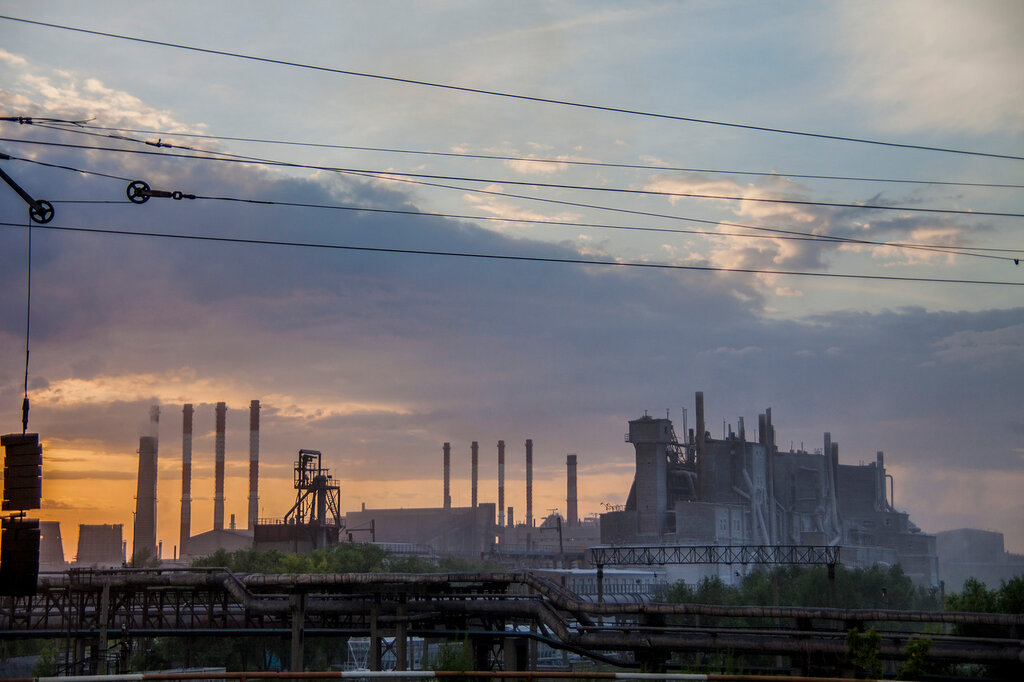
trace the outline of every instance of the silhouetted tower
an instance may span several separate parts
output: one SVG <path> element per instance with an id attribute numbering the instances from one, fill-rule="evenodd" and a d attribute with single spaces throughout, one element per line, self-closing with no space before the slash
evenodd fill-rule
<path id="1" fill-rule="evenodd" d="M 532 488 L 533 470 L 533 443 L 532 439 L 527 439 L 525 443 L 526 453 L 526 517 L 525 522 L 526 526 L 531 527 L 534 525 L 533 520 L 533 492 Z"/>
<path id="2" fill-rule="evenodd" d="M 578 524 L 577 491 L 577 454 L 568 454 L 566 462 L 567 470 L 567 516 L 566 520 L 568 526 L 574 526 Z"/>
<path id="3" fill-rule="evenodd" d="M 215 452 L 215 485 L 214 508 L 214 530 L 224 530 L 224 486 L 226 406 L 225 402 L 218 402 L 215 409 L 216 421 Z"/>
<path id="4" fill-rule="evenodd" d="M 252 400 L 250 404 L 249 490 L 248 505 L 248 528 L 253 531 L 258 521 L 258 493 L 259 453 L 259 423 L 260 401 Z"/>
<path id="5" fill-rule="evenodd" d="M 498 527 L 501 528 L 505 526 L 504 491 L 505 459 L 505 444 L 503 440 L 499 440 L 497 445 L 498 451 L 498 499 L 497 503 L 498 513 Z"/>
<path id="6" fill-rule="evenodd" d="M 450 454 L 451 448 L 450 443 L 446 442 L 443 445 L 443 509 L 451 509 L 450 480 Z"/>
<path id="7" fill-rule="evenodd" d="M 340 502 L 340 487 L 334 484 L 329 471 L 322 466 L 322 454 L 318 451 L 301 449 L 294 470 L 294 486 L 297 492 L 296 502 L 285 516 L 284 523 L 309 527 L 313 548 L 324 548 L 329 541 L 336 542 L 341 525 Z"/>
<path id="8" fill-rule="evenodd" d="M 478 442 L 474 440 L 471 444 L 471 506 L 475 509 L 478 505 L 478 467 L 479 463 L 478 456 Z"/>
<path id="9" fill-rule="evenodd" d="M 179 554 L 183 556 L 187 553 L 187 547 L 190 536 L 191 508 L 191 474 L 193 419 L 193 404 L 185 404 L 183 408 L 182 451 L 182 488 L 180 518 Z"/>
<path id="10" fill-rule="evenodd" d="M 157 558 L 156 520 L 157 460 L 157 439 L 152 436 L 141 436 L 138 453 L 139 460 L 135 517 L 134 524 L 132 558 L 133 564 Z"/>

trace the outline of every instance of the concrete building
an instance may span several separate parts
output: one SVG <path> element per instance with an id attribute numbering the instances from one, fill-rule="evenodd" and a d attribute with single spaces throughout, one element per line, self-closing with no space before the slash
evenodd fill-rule
<path id="1" fill-rule="evenodd" d="M 887 496 L 883 454 L 878 452 L 875 461 L 863 466 L 839 465 L 839 445 L 825 432 L 821 452 L 779 451 L 770 409 L 759 416 L 757 440 L 748 439 L 743 418 L 739 419 L 737 432 L 730 427 L 721 439 L 712 438 L 705 424 L 703 393 L 696 393 L 696 427 L 680 442 L 670 420 L 645 416 L 630 422 L 627 440 L 634 445 L 636 461 L 635 478 L 623 509 L 601 515 L 601 540 L 603 544 L 840 545 L 841 562 L 847 565 L 899 564 L 918 585 L 938 585 L 938 568 L 934 537 L 920 532 Z"/>
<path id="2" fill-rule="evenodd" d="M 1002 582 L 1024 574 L 1024 555 L 1005 552 L 1003 533 L 965 528 L 936 533 L 936 542 L 940 575 L 948 592 L 960 592 L 967 578 L 974 578 L 984 583 L 991 589 L 998 588 Z"/>
<path id="3" fill-rule="evenodd" d="M 455 555 L 479 557 L 483 553 L 491 551 L 495 544 L 496 531 L 495 518 L 496 511 L 494 503 L 479 503 L 473 507 L 388 509 L 364 509 L 347 512 L 345 520 L 345 532 L 355 541 L 373 541 L 379 543 L 404 543 L 417 545 L 440 555 Z"/>

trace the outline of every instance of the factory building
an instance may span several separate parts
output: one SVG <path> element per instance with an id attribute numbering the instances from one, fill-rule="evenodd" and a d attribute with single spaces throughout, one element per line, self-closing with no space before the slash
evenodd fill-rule
<path id="1" fill-rule="evenodd" d="M 998 588 L 1002 582 L 1024 574 L 1024 555 L 1007 552 L 1004 545 L 1004 535 L 1000 532 L 966 528 L 935 533 L 940 573 L 948 592 L 961 592 L 967 578 L 974 578 L 984 583 L 991 589 Z"/>
<path id="2" fill-rule="evenodd" d="M 670 420 L 645 416 L 630 422 L 627 439 L 635 448 L 635 476 L 623 510 L 601 515 L 601 543 L 606 544 L 839 545 L 842 564 L 853 566 L 898 563 L 916 583 L 928 586 L 939 584 L 935 537 L 921 532 L 910 521 L 907 513 L 894 508 L 892 497 L 892 477 L 885 472 L 882 452 L 869 465 L 840 465 L 838 444 L 825 432 L 821 452 L 779 451 L 770 409 L 760 415 L 756 440 L 748 438 L 742 417 L 735 432 L 730 427 L 721 439 L 713 439 L 706 427 L 702 392 L 696 394 L 696 427 L 680 442 Z"/>

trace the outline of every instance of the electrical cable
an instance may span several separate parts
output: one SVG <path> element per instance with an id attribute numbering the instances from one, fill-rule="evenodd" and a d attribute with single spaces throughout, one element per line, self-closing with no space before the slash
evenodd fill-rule
<path id="1" fill-rule="evenodd" d="M 1015 287 L 1024 286 L 1024 282 L 921 277 L 759 269 L 755 268 L 737 268 L 626 261 L 531 256 L 486 253 L 376 247 L 260 239 L 120 230 L 105 228 L 58 226 L 48 223 L 34 228 L 68 232 L 129 236 L 267 246 L 308 248 L 407 255 L 420 255 L 553 264 L 587 265 L 679 271 L 713 272 L 743 274 L 754 274 L 882 281 L 974 285 L 1010 286 Z M 20 223 L 0 222 L 0 226 L 21 227 Z"/>
<path id="2" fill-rule="evenodd" d="M 1015 253 L 1024 253 L 1024 249 L 993 249 L 982 247 L 920 244 L 896 242 L 883 242 L 822 234 L 818 234 L 712 221 L 700 221 L 720 225 L 728 225 L 752 230 L 769 231 L 772 235 L 730 233 L 634 226 L 627 226 L 567 221 L 542 220 L 459 214 L 436 213 L 410 210 L 371 208 L 367 207 L 280 201 L 230 197 L 195 196 L 196 199 L 202 199 L 262 205 L 384 213 L 482 221 L 493 221 L 620 230 L 687 234 L 711 237 L 753 238 L 821 242 L 918 250 L 1018 262 L 1015 258 L 976 252 L 980 251 L 997 251 Z M 14 160 L 20 160 L 80 173 L 91 174 L 133 182 L 129 179 L 68 166 L 46 163 L 19 157 L 9 157 Z M 132 205 L 133 202 L 121 200 L 55 200 L 51 203 L 100 204 Z M 698 220 L 686 218 L 678 218 L 682 220 Z"/>
<path id="3" fill-rule="evenodd" d="M 227 51 L 143 38 L 9 16 L 0 15 L 0 19 L 14 22 L 108 38 L 257 62 L 347 76 L 371 79 L 486 96 L 596 111 L 754 131 L 912 150 L 938 152 L 1022 161 L 1024 156 L 1011 155 L 877 140 L 722 121 L 578 102 L 485 89 L 329 67 Z"/>
<path id="4" fill-rule="evenodd" d="M 67 132 L 86 134 L 91 130 L 153 135 L 170 136 L 221 141 L 304 147 L 325 149 L 486 160 L 635 170 L 771 177 L 835 181 L 886 183 L 1006 189 L 1024 189 L 1024 184 L 992 183 L 961 181 L 950 181 L 904 178 L 888 178 L 797 173 L 778 171 L 750 171 L 681 167 L 662 165 L 620 163 L 537 157 L 529 157 L 457 152 L 332 144 L 166 131 L 98 126 L 72 121 L 64 121 L 49 119 L 46 124 L 36 126 Z M 122 136 L 104 135 L 113 139 L 129 139 Z M 27 124 L 33 124 L 32 119 L 24 119 Z M 12 116 L 1 120 L 15 120 Z"/>
<path id="5" fill-rule="evenodd" d="M 25 350 L 24 390 L 22 408 L 23 436 L 27 431 L 30 406 L 28 392 L 30 345 L 31 302 L 32 262 L 32 221 L 31 216 L 27 221 L 27 242 L 26 275 L 27 279 L 26 296 Z"/>
<path id="6" fill-rule="evenodd" d="M 905 206 L 889 206 L 877 204 L 859 204 L 836 202 L 821 202 L 802 200 L 716 195 L 697 193 L 669 192 L 626 188 L 603 187 L 455 176 L 337 167 L 258 159 L 224 152 L 202 152 L 221 156 L 201 156 L 144 150 L 94 146 L 0 137 L 0 141 L 101 151 L 229 162 L 230 161 L 284 167 L 354 174 L 379 174 L 411 178 L 501 184 L 570 190 L 589 191 L 637 195 L 734 201 L 745 201 L 776 204 L 869 210 L 895 211 L 950 215 L 962 215 L 991 217 L 1024 218 L 1024 213 L 963 210 Z"/>

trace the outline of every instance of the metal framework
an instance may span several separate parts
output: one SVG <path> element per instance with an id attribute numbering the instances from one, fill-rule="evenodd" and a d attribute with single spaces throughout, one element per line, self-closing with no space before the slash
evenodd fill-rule
<path id="1" fill-rule="evenodd" d="M 627 545 L 623 546 L 596 546 L 588 549 L 589 561 L 596 566 L 633 565 L 700 564 L 778 564 L 823 565 L 833 568 L 839 561 L 840 550 L 838 546 L 796 545 L 712 545 L 706 546 Z"/>
<path id="2" fill-rule="evenodd" d="M 110 571 L 79 571 L 41 576 L 36 596 L 0 598 L 0 639 L 45 638 L 65 641 L 66 673 L 105 673 L 108 661 L 116 657 L 124 666 L 131 642 L 150 637 L 285 637 L 290 641 L 292 670 L 301 669 L 304 636 L 371 637 L 370 667 L 380 670 L 382 650 L 393 645 L 400 670 L 407 666 L 407 643 L 414 637 L 471 641 L 476 669 L 524 670 L 524 646 L 530 638 L 613 665 L 659 667 L 678 652 L 712 652 L 788 656 L 796 669 L 812 656 L 842 658 L 847 630 L 871 624 L 881 633 L 880 656 L 895 659 L 904 657 L 909 630 L 926 628 L 933 640 L 928 657 L 943 662 L 999 662 L 1018 667 L 1024 659 L 1024 614 L 986 614 L 779 607 L 728 607 L 696 604 L 632 603 L 595 604 L 531 573 L 250 575 L 236 576 L 221 569 L 169 571 L 131 569 Z M 1004 632 L 998 638 L 947 634 L 949 625 L 988 625 Z"/>

